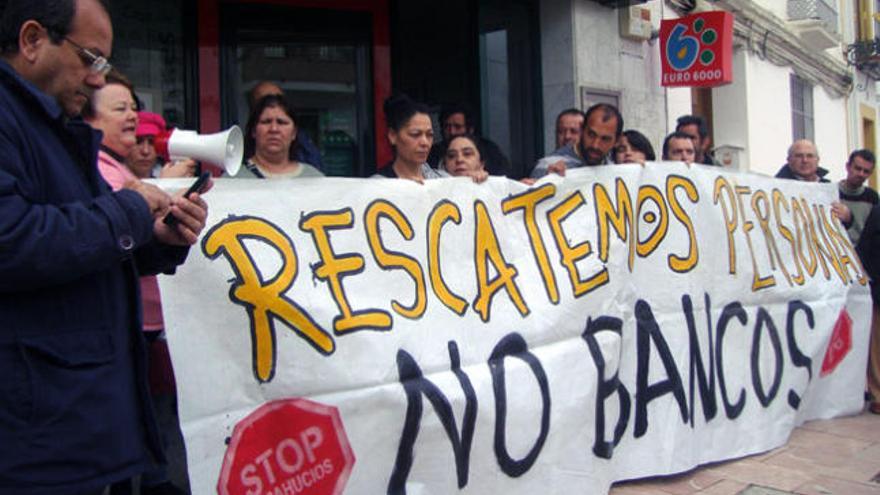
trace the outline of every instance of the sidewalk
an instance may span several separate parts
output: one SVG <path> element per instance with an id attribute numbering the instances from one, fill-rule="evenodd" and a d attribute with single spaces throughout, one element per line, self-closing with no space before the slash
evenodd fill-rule
<path id="1" fill-rule="evenodd" d="M 774 495 L 791 494 L 816 495 L 880 495 L 880 416 L 862 412 L 859 416 L 809 422 L 796 429 L 786 445 L 765 453 L 732 461 L 710 464 L 681 475 L 651 478 L 637 481 L 618 483 L 610 490 L 610 495 Z"/>

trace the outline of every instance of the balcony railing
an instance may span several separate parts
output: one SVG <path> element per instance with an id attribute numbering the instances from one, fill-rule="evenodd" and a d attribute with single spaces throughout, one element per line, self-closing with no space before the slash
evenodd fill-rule
<path id="1" fill-rule="evenodd" d="M 846 51 L 846 56 L 848 63 L 875 80 L 880 80 L 880 38 L 876 38 L 872 40 L 858 41 L 847 46 Z"/>
<path id="2" fill-rule="evenodd" d="M 811 20 L 819 20 L 826 31 L 833 34 L 838 34 L 838 15 L 836 7 L 831 4 L 828 0 L 788 0 L 787 7 L 788 15 L 790 21 Z"/>

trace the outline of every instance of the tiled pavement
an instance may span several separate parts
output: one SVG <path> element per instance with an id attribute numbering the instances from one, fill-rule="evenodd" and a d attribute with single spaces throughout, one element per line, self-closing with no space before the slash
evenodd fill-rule
<path id="1" fill-rule="evenodd" d="M 796 429 L 786 445 L 765 453 L 736 460 L 708 465 L 680 475 L 654 478 L 615 484 L 609 495 L 778 495 L 791 493 L 806 495 L 880 495 L 880 416 L 864 413 L 856 416 L 809 422 Z"/>

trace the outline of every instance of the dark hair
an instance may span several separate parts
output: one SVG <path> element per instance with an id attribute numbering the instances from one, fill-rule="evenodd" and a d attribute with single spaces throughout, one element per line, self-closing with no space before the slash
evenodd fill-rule
<path id="1" fill-rule="evenodd" d="M 440 125 L 443 126 L 448 118 L 453 115 L 459 113 L 463 114 L 465 121 L 466 130 L 474 127 L 474 116 L 470 106 L 464 103 L 452 103 L 454 104 L 445 105 L 441 111 L 440 116 Z"/>
<path id="2" fill-rule="evenodd" d="M 29 20 L 37 21 L 45 28 L 52 43 L 59 45 L 70 32 L 76 10 L 77 0 L 7 0 L 0 19 L 0 53 L 7 54 L 13 54 L 18 52 L 19 35 L 23 24 Z M 98 0 L 98 2 L 109 15 L 107 0 Z"/>
<path id="3" fill-rule="evenodd" d="M 656 156 L 654 150 L 648 138 L 638 131 L 631 129 L 625 131 L 622 133 L 632 148 L 644 154 L 647 161 L 656 161 Z"/>
<path id="4" fill-rule="evenodd" d="M 623 131 L 624 122 L 622 116 L 619 111 L 615 106 L 605 103 L 598 103 L 591 106 L 585 113 L 585 124 L 590 118 L 591 114 L 597 111 L 602 111 L 602 121 L 604 122 L 613 117 L 617 119 L 616 137 L 620 137 Z"/>
<path id="5" fill-rule="evenodd" d="M 140 103 L 135 93 L 133 83 L 123 74 L 114 67 L 105 77 L 106 85 L 117 84 L 126 87 L 129 91 L 135 103 L 138 110 L 140 110 Z M 81 112 L 82 118 L 90 119 L 95 117 L 94 96 L 94 92 L 91 98 L 88 99 Z"/>
<path id="6" fill-rule="evenodd" d="M 668 159 L 668 150 L 669 144 L 672 139 L 687 139 L 691 141 L 694 145 L 696 152 L 696 143 L 694 143 L 691 135 L 679 131 L 675 131 L 666 136 L 663 143 L 662 152 L 662 157 L 664 160 Z"/>
<path id="7" fill-rule="evenodd" d="M 695 115 L 684 115 L 677 119 L 676 131 L 680 131 L 682 127 L 690 125 L 696 125 L 701 140 L 706 138 L 708 135 L 708 128 L 706 122 L 702 117 Z"/>
<path id="8" fill-rule="evenodd" d="M 580 110 L 576 108 L 569 108 L 559 113 L 556 119 L 556 126 L 558 127 L 560 121 L 562 117 L 569 115 L 574 116 L 579 116 L 583 118 L 583 121 L 581 127 L 583 127 L 583 122 L 586 122 L 585 114 Z"/>
<path id="9" fill-rule="evenodd" d="M 425 105 L 415 101 L 404 94 L 398 94 L 390 97 L 385 100 L 383 106 L 387 128 L 398 132 L 413 116 L 419 113 L 430 115 L 430 109 Z"/>
<path id="10" fill-rule="evenodd" d="M 854 158 L 858 157 L 872 164 L 872 167 L 876 165 L 876 159 L 875 155 L 871 150 L 867 149 L 859 149 L 852 152 L 849 157 L 847 163 L 847 167 L 853 162 Z"/>
<path id="11" fill-rule="evenodd" d="M 246 126 L 244 134 L 244 155 L 245 159 L 249 159 L 254 156 L 256 149 L 256 143 L 253 134 L 261 115 L 265 109 L 277 107 L 283 110 L 293 122 L 295 127 L 297 119 L 292 107 L 283 95 L 273 94 L 269 94 L 257 101 L 250 113 Z M 288 158 L 292 160 L 299 145 L 299 139 L 294 139 L 289 149 Z"/>
<path id="12" fill-rule="evenodd" d="M 441 159 L 445 164 L 446 152 L 453 141 L 457 139 L 466 139 L 470 141 L 474 146 L 480 156 L 480 161 L 485 161 L 485 157 L 484 148 L 479 138 L 472 134 L 467 133 L 465 134 L 457 135 L 452 137 L 448 142 L 444 142 L 444 146 L 443 153 Z"/>

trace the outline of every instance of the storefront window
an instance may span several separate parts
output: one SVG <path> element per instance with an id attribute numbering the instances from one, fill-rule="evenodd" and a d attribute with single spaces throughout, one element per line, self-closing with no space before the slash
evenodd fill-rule
<path id="1" fill-rule="evenodd" d="M 315 9 L 305 9 L 292 6 L 223 4 L 221 8 L 222 64 L 223 121 L 225 125 L 237 123 L 244 128 L 249 116 L 249 93 L 260 81 L 271 81 L 279 86 L 295 110 L 300 135 L 306 135 L 321 154 L 323 173 L 334 176 L 367 176 L 374 170 L 373 123 L 370 108 L 372 93 L 370 66 L 370 17 L 362 13 Z"/>
<path id="2" fill-rule="evenodd" d="M 187 71 L 194 70 L 191 63 L 187 61 L 185 37 L 190 33 L 184 33 L 184 3 L 177 0 L 154 0 L 148 3 L 132 0 L 119 0 L 112 2 L 110 8 L 114 30 L 114 43 L 111 63 L 134 83 L 137 96 L 141 101 L 144 109 L 163 115 L 170 126 L 195 128 L 196 117 L 193 97 L 187 98 Z"/>

